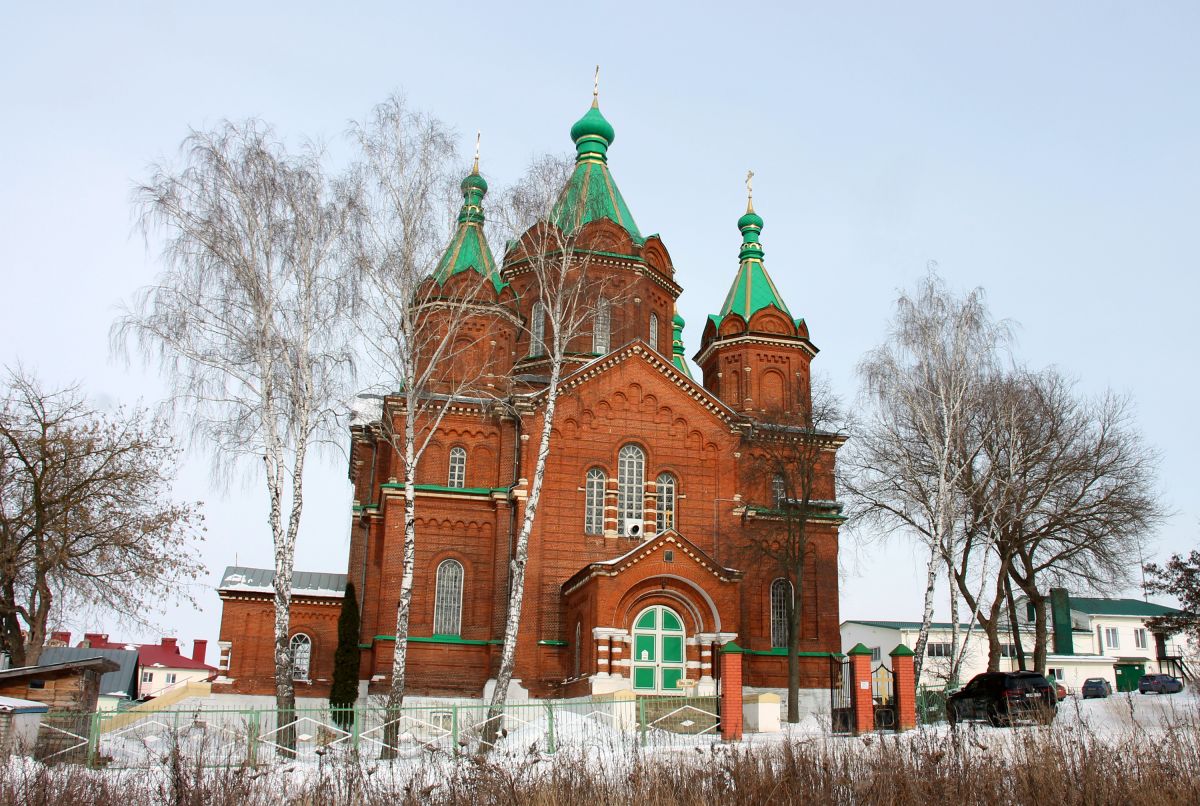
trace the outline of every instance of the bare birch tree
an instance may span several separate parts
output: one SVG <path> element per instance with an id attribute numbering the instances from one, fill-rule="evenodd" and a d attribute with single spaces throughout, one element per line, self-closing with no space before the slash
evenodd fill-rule
<path id="1" fill-rule="evenodd" d="M 528 291 L 544 313 L 544 334 L 525 324 L 532 339 L 541 335 L 548 374 L 543 388 L 533 395 L 532 403 L 540 409 L 540 425 L 534 469 L 525 500 L 525 506 L 510 565 L 510 589 L 500 664 L 480 747 L 482 753 L 491 749 L 498 735 L 513 671 L 525 591 L 525 574 L 530 536 L 535 523 L 552 440 L 555 413 L 563 374 L 574 343 L 590 326 L 605 281 L 593 275 L 590 256 L 580 239 L 581 229 L 565 231 L 548 221 L 553 205 L 567 183 L 572 164 L 558 157 L 544 157 L 534 162 L 521 182 L 508 193 L 503 206 L 506 228 L 513 233 L 522 233 L 506 255 L 506 265 L 517 265 L 532 278 Z"/>
<path id="2" fill-rule="evenodd" d="M 142 290 L 112 329 L 114 348 L 121 350 L 132 341 L 146 360 L 157 362 L 169 379 L 177 415 L 186 418 L 191 436 L 210 451 L 215 474 L 224 477 L 246 459 L 262 469 L 269 508 L 268 522 L 274 553 L 274 646 L 276 698 L 282 725 L 294 707 L 289 626 L 294 555 L 304 502 L 304 472 L 310 446 L 333 436 L 346 399 L 347 380 L 353 368 L 346 332 L 349 285 L 336 254 L 348 221 L 348 207 L 325 174 L 320 151 L 312 147 L 290 154 L 264 123 L 225 123 L 212 132 L 194 132 L 184 140 L 180 168 L 155 167 L 148 182 L 137 188 L 135 196 L 144 233 L 163 233 L 164 269 L 154 284 Z M 279 744 L 291 747 L 292 733 L 285 728 Z"/>
<path id="3" fill-rule="evenodd" d="M 204 569 L 196 554 L 203 527 L 198 504 L 176 503 L 171 494 L 179 452 L 164 424 L 144 411 L 119 409 L 105 413 L 92 408 L 76 387 L 48 390 L 28 372 L 11 371 L 0 394 L 0 638 L 13 666 L 37 665 L 52 620 L 90 607 L 145 627 L 164 601 L 193 601 L 189 587 Z"/>
<path id="4" fill-rule="evenodd" d="M 934 609 L 935 586 L 940 570 L 952 568 L 957 554 L 956 533 L 964 508 L 960 482 L 973 460 L 964 436 L 971 409 L 985 379 L 995 370 L 999 352 L 1008 340 L 1007 327 L 990 319 L 980 288 L 959 297 L 932 271 L 911 295 L 904 291 L 899 298 L 888 341 L 868 354 L 858 366 L 869 411 L 864 428 L 851 443 L 849 489 L 863 516 L 888 529 L 908 530 L 927 551 L 922 627 L 914 650 L 916 671 L 919 680 Z M 951 584 L 952 654 L 958 653 L 957 587 Z"/>
<path id="5" fill-rule="evenodd" d="M 381 392 L 396 396 L 385 403 L 378 427 L 399 460 L 404 492 L 403 556 L 388 707 L 393 714 L 401 707 L 405 695 L 408 640 L 417 542 L 416 511 L 416 480 L 421 459 L 449 409 L 469 395 L 478 395 L 483 368 L 460 361 L 462 324 L 476 312 L 487 279 L 480 273 L 455 277 L 434 277 L 449 240 L 448 211 L 456 154 L 453 134 L 442 122 L 409 108 L 403 99 L 394 95 L 374 109 L 366 122 L 353 125 L 351 134 L 359 155 L 351 174 L 356 203 L 351 234 L 352 254 L 361 289 L 357 324 Z M 483 182 L 478 174 L 478 153 L 475 165 L 463 187 L 469 198 L 459 217 L 461 226 L 482 225 Z M 395 745 L 394 724 L 389 722 L 388 749 Z"/>

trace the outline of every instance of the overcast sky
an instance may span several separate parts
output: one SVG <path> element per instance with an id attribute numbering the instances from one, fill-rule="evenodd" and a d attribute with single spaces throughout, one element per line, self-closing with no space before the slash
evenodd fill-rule
<path id="1" fill-rule="evenodd" d="M 200 4 L 59 4 L 55 12 L 31 10 L 43 4 L 8 5 L 0 39 L 0 363 L 22 362 L 52 385 L 76 381 L 101 402 L 157 402 L 164 390 L 156 375 L 111 360 L 106 337 L 117 305 L 155 277 L 157 257 L 132 230 L 131 189 L 154 160 L 173 160 L 188 129 L 211 127 L 223 118 L 261 117 L 294 142 L 309 136 L 337 145 L 347 125 L 395 90 L 458 129 L 465 154 L 477 128 L 483 131 L 483 172 L 495 188 L 515 179 L 535 154 L 570 151 L 569 127 L 589 106 L 593 65 L 601 64 L 601 106 L 617 132 L 609 164 L 643 234 L 660 232 L 676 263 L 688 354 L 696 352 L 703 318 L 718 309 L 736 270 L 745 172 L 753 168 L 768 269 L 794 315 L 805 317 L 821 352 L 814 364 L 853 402 L 856 361 L 883 338 L 898 288 L 912 288 L 931 260 L 955 288 L 984 287 L 994 315 L 1018 322 L 1018 357 L 1032 366 L 1056 365 L 1079 379 L 1081 390 L 1130 392 L 1145 436 L 1162 451 L 1163 528 L 1144 537 L 1149 557 L 1191 549 L 1200 535 L 1196 358 L 1197 254 L 1200 211 L 1198 4 L 1004 3 L 807 4 L 623 4 L 261 4 L 208 2 Z M 177 495 L 206 502 L 208 582 L 198 592 L 202 610 L 172 612 L 167 621 L 183 641 L 217 637 L 220 604 L 212 588 L 226 564 L 271 566 L 271 547 L 261 483 L 214 489 L 199 455 L 183 472 Z M 863 544 L 843 541 L 842 618 L 919 617 L 919 558 L 907 543 Z M 297 568 L 345 571 L 350 496 L 343 459 L 334 456 L 310 470 Z"/>

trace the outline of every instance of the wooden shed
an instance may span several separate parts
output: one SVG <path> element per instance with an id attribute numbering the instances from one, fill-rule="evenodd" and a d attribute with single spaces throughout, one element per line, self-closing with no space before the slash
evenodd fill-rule
<path id="1" fill-rule="evenodd" d="M 0 696 L 36 701 L 47 705 L 51 711 L 90 712 L 96 710 L 101 679 L 105 673 L 115 671 L 120 667 L 115 661 L 101 656 L 38 666 L 29 666 L 0 670 Z"/>

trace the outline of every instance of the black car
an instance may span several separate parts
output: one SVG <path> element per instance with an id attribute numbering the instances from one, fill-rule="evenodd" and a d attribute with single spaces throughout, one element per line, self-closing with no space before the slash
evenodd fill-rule
<path id="1" fill-rule="evenodd" d="M 1053 718 L 1057 708 L 1057 699 L 1054 689 L 1045 677 L 1034 672 L 1019 671 L 1015 672 L 988 672 L 977 675 L 961 690 L 950 696 L 947 701 L 947 718 L 952 727 L 961 720 L 985 719 L 994 726 L 1010 724 L 1019 719 L 1029 719 L 1048 724 Z"/>
<path id="2" fill-rule="evenodd" d="M 1106 698 L 1111 695 L 1112 691 L 1111 685 L 1106 678 L 1086 678 L 1081 688 L 1081 694 L 1083 699 L 1096 698 Z"/>
<path id="3" fill-rule="evenodd" d="M 1183 690 L 1183 684 L 1178 678 L 1165 674 L 1146 674 L 1140 678 L 1138 686 L 1139 692 L 1143 694 L 1151 693 L 1166 694 L 1177 693 Z"/>

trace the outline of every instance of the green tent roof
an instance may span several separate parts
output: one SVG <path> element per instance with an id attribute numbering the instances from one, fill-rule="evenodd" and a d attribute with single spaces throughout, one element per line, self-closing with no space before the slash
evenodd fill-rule
<path id="1" fill-rule="evenodd" d="M 478 160 L 473 169 L 461 184 L 465 201 L 458 217 L 458 226 L 434 273 L 435 280 L 442 286 L 451 276 L 468 271 L 475 271 L 490 281 L 498 293 L 505 285 L 500 275 L 483 231 L 484 216 L 481 203 L 488 187 L 478 172 Z"/>
<path id="2" fill-rule="evenodd" d="M 743 241 L 739 255 L 740 263 L 738 272 L 717 318 L 722 320 L 731 313 L 736 313 L 748 321 L 753 314 L 767 307 L 774 306 L 792 319 L 792 315 L 780 296 L 763 263 L 763 250 L 759 241 L 759 236 L 764 220 L 753 211 L 752 205 L 748 204 L 747 213 L 739 219 L 738 226 L 743 235 Z"/>
<path id="3" fill-rule="evenodd" d="M 607 150 L 615 136 L 611 127 L 594 102 L 592 107 L 572 128 L 571 134 L 577 149 L 576 165 L 572 174 L 551 211 L 550 220 L 564 232 L 572 232 L 593 221 L 608 218 L 626 230 L 637 244 L 645 241 L 607 166 Z"/>

